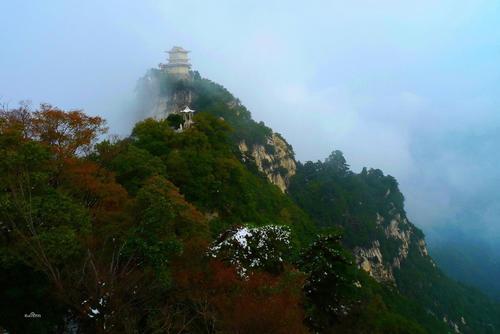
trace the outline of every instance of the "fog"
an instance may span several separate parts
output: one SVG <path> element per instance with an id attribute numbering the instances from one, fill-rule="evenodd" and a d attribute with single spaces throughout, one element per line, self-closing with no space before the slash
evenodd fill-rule
<path id="1" fill-rule="evenodd" d="M 500 3 L 493 1 L 370 1 L 277 1 L 241 2 L 224 1 L 5 1 L 0 4 L 3 22 L 0 32 L 0 101 L 14 107 L 18 101 L 48 102 L 63 108 L 83 108 L 87 113 L 105 116 L 113 133 L 126 135 L 133 123 L 134 86 L 139 77 L 165 59 L 164 51 L 177 44 L 191 50 L 192 65 L 202 75 L 222 84 L 243 101 L 257 121 L 261 120 L 287 138 L 301 161 L 322 159 L 335 149 L 341 149 L 354 170 L 358 171 L 364 166 L 379 168 L 397 178 L 405 195 L 409 217 L 433 240 L 445 238 L 449 230 L 461 231 L 500 244 L 499 160 L 500 92 Z"/>

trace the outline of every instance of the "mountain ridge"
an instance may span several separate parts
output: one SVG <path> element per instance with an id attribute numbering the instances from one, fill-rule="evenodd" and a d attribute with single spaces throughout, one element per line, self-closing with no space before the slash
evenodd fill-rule
<path id="1" fill-rule="evenodd" d="M 368 182 L 385 184 L 385 188 L 371 195 L 383 200 L 370 204 L 379 206 L 379 211 L 373 211 L 370 218 L 363 217 L 359 219 L 370 226 L 371 239 L 354 241 L 359 238 L 351 227 L 341 221 L 345 219 L 337 216 L 338 220 L 325 223 L 323 219 L 312 216 L 318 225 L 326 225 L 330 227 L 342 227 L 346 236 L 343 244 L 354 253 L 356 265 L 366 272 L 378 282 L 394 286 L 401 292 L 409 294 L 412 289 L 410 282 L 406 276 L 405 261 L 424 263 L 420 266 L 436 277 L 443 277 L 429 254 L 422 231 L 409 222 L 404 209 L 404 198 L 398 188 L 397 181 L 390 176 L 386 176 L 379 170 L 365 168 L 359 175 Z M 242 162 L 255 164 L 258 172 L 263 173 L 269 181 L 291 196 L 300 207 L 310 214 L 318 208 L 309 207 L 302 201 L 300 192 L 307 188 L 307 184 L 312 182 L 309 178 L 323 168 L 322 163 L 308 162 L 304 164 L 295 161 L 292 147 L 280 136 L 281 155 L 275 157 L 276 145 L 271 138 L 277 134 L 263 124 L 254 122 L 246 108 L 223 87 L 201 77 L 197 72 L 192 72 L 192 83 L 187 82 L 180 85 L 180 90 L 193 89 L 192 93 L 181 95 L 194 97 L 188 102 L 196 109 L 206 111 L 228 122 L 236 130 L 233 139 L 240 152 Z M 468 314 L 463 314 L 451 307 L 441 305 L 434 308 L 427 306 L 427 310 L 450 327 L 456 333 L 472 331 L 467 322 Z M 330 157 L 325 160 L 324 165 L 332 163 L 333 167 L 325 167 L 325 173 L 333 172 L 332 179 L 357 177 L 350 169 L 340 151 L 334 151 Z M 208 107 L 196 98 L 207 99 L 205 95 L 208 90 L 219 91 L 215 95 L 219 96 L 227 108 L 223 110 Z M 257 128 L 261 131 L 247 133 L 243 127 L 249 125 Z M 491 325 L 478 323 L 474 324 L 482 328 L 488 333 Z M 432 288 L 420 290 L 423 295 L 433 295 Z M 201 81 L 210 86 L 200 93 L 199 86 Z M 309 193 L 310 198 L 322 198 L 316 193 Z M 247 141 L 252 142 L 253 151 L 248 148 Z M 336 198 L 331 193 L 330 201 Z M 347 210 L 356 210 L 346 205 Z M 304 171 L 309 168 L 314 171 Z M 418 294 L 411 294 L 414 298 Z M 467 307 L 461 311 L 466 312 Z M 325 210 L 330 210 L 329 205 Z M 158 71 L 156 75 L 162 75 Z M 459 302 L 455 300 L 451 304 Z"/>

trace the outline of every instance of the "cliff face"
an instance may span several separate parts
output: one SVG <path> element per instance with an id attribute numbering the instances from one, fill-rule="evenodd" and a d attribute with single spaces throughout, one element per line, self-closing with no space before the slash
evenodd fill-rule
<path id="1" fill-rule="evenodd" d="M 376 214 L 376 228 L 383 232 L 381 240 L 377 239 L 373 240 L 370 247 L 355 247 L 353 251 L 358 267 L 370 274 L 374 279 L 380 282 L 397 285 L 394 275 L 394 269 L 400 269 L 408 257 L 409 251 L 411 246 L 415 246 L 418 250 L 420 256 L 428 257 L 428 253 L 424 239 L 416 235 L 415 229 L 401 213 L 397 212 L 393 209 L 389 216 L 385 218 L 379 213 Z M 380 246 L 390 244 L 394 245 L 390 251 Z"/>
<path id="2" fill-rule="evenodd" d="M 398 274 L 406 269 L 406 264 L 417 261 L 432 265 L 425 243 L 423 233 L 408 220 L 404 208 L 404 197 L 400 191 L 397 182 L 394 178 L 374 169 L 365 169 L 359 174 L 350 171 L 341 153 L 335 152 L 323 162 L 300 164 L 290 188 L 290 193 L 301 206 L 314 217 L 320 225 L 327 228 L 335 226 L 343 231 L 345 245 L 352 251 L 357 265 L 376 280 L 394 286 L 398 286 Z"/>
<path id="3" fill-rule="evenodd" d="M 189 89 L 179 89 L 174 91 L 167 97 L 166 110 L 167 115 L 171 113 L 180 111 L 187 106 L 191 106 L 193 99 L 193 92 Z"/>
<path id="4" fill-rule="evenodd" d="M 445 324 L 452 332 L 475 333 L 471 327 L 486 329 L 485 322 L 478 322 L 471 326 L 471 314 L 476 312 L 476 303 L 480 303 L 480 297 L 474 297 L 469 304 L 459 294 L 465 294 L 464 288 L 442 275 L 430 257 L 424 239 L 424 234 L 407 219 L 404 207 L 404 198 L 395 179 L 376 169 L 365 169 L 360 173 L 351 172 L 342 155 L 334 151 L 331 156 L 324 161 L 300 163 L 293 178 L 288 191 L 292 197 L 316 222 L 322 228 L 334 228 L 340 230 L 343 236 L 344 245 L 352 251 L 356 265 L 378 281 L 416 302 L 438 321 Z M 489 331 L 475 331 L 487 333 Z"/>
<path id="5" fill-rule="evenodd" d="M 289 146 L 281 136 L 276 133 L 274 133 L 266 138 L 266 146 L 259 144 L 254 144 L 249 148 L 245 140 L 240 141 L 238 146 L 244 160 L 250 159 L 254 161 L 259 171 L 265 174 L 269 181 L 279 187 L 285 193 L 290 183 L 291 176 L 295 175 L 297 167 L 291 150 Z"/>
<path id="6" fill-rule="evenodd" d="M 380 242 L 376 239 L 369 248 L 365 247 L 366 248 L 357 247 L 354 249 L 354 253 L 358 267 L 370 274 L 375 279 L 380 282 L 385 282 L 395 284 L 395 281 L 391 266 L 387 264 L 384 258 L 380 249 Z"/>
<path id="7" fill-rule="evenodd" d="M 139 109 L 138 113 L 139 118 L 146 118 L 163 119 L 168 117 L 171 113 L 179 111 L 185 107 L 191 105 L 193 101 L 193 92 L 189 85 L 190 78 L 184 78 L 180 79 L 177 77 L 169 75 L 162 70 L 153 69 L 140 80 L 138 85 Z"/>

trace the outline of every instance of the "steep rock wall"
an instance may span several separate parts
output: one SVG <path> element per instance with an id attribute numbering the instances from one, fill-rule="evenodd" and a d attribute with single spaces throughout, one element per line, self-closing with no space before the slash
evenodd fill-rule
<path id="1" fill-rule="evenodd" d="M 138 88 L 138 119 L 148 118 L 161 119 L 167 118 L 171 113 L 179 111 L 185 107 L 190 106 L 194 98 L 194 93 L 187 85 L 183 85 L 183 83 L 189 82 L 190 78 L 186 79 L 170 78 L 170 83 L 165 85 L 164 81 L 167 75 L 161 71 L 156 70 L 149 73 L 139 81 Z"/>
<path id="2" fill-rule="evenodd" d="M 280 135 L 273 133 L 271 136 L 267 137 L 267 145 L 254 144 L 249 148 L 244 139 L 239 144 L 239 149 L 242 154 L 244 160 L 249 159 L 254 161 L 259 171 L 265 174 L 269 181 L 276 185 L 284 192 L 286 192 L 292 176 L 295 175 L 297 166 L 293 157 L 293 153 L 286 142 Z"/>
<path id="3" fill-rule="evenodd" d="M 424 239 L 416 235 L 414 227 L 403 214 L 392 210 L 387 218 L 377 213 L 376 218 L 377 229 L 383 232 L 383 236 L 381 240 L 374 240 L 369 247 L 356 247 L 353 251 L 358 267 L 364 270 L 379 282 L 388 283 L 392 285 L 396 285 L 396 281 L 394 275 L 394 270 L 401 268 L 408 256 L 410 247 L 415 243 L 421 256 L 430 258 L 428 252 Z M 396 249 L 391 252 L 384 250 L 383 245 L 390 244 L 397 245 Z"/>

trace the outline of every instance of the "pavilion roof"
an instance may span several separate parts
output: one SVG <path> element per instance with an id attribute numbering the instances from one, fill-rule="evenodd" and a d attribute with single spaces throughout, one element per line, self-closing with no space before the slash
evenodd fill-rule
<path id="1" fill-rule="evenodd" d="M 186 113 L 191 113 L 196 111 L 191 109 L 190 110 L 189 106 L 187 106 L 182 110 L 179 112 Z"/>

